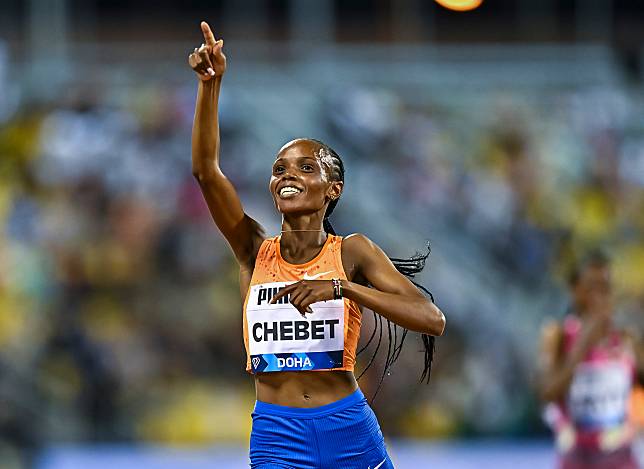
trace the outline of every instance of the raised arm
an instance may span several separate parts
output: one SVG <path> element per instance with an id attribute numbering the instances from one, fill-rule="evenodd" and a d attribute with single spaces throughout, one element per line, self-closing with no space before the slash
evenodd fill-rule
<path id="1" fill-rule="evenodd" d="M 253 262 L 260 245 L 264 238 L 261 226 L 254 220 L 245 214 L 239 197 L 233 185 L 222 172 L 219 165 L 220 139 L 218 117 L 218 105 L 222 79 L 226 68 L 226 58 L 222 51 L 223 40 L 216 41 L 214 35 L 207 23 L 202 22 L 201 27 L 205 42 L 189 56 L 189 63 L 198 76 L 199 81 L 192 135 L 192 171 L 199 184 L 215 223 L 230 245 L 240 265 L 247 266 Z"/>

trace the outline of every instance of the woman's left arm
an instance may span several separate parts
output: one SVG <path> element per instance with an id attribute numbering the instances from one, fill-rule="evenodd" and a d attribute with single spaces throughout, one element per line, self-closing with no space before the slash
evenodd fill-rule
<path id="1" fill-rule="evenodd" d="M 376 312 L 395 323 L 407 329 L 435 336 L 441 336 L 445 327 L 445 318 L 440 309 L 421 293 L 415 285 L 397 270 L 391 261 L 381 249 L 364 235 L 356 234 L 344 238 L 342 246 L 342 259 L 347 261 L 345 265 L 351 265 L 353 279 L 360 278 L 374 288 L 369 288 L 354 281 L 342 280 L 343 296 L 359 304 Z M 270 301 L 274 304 L 281 298 L 289 294 L 289 302 L 303 315 L 312 312 L 310 305 L 317 302 L 333 299 L 333 286 L 331 280 L 301 280 L 282 288 Z"/>
<path id="2" fill-rule="evenodd" d="M 356 265 L 356 275 L 361 275 L 374 288 L 370 288 L 348 280 L 342 280 L 343 296 L 361 305 L 374 311 L 395 323 L 407 329 L 435 336 L 441 336 L 445 327 L 445 317 L 440 309 L 434 303 L 424 296 L 412 282 L 398 271 L 384 252 L 374 243 L 365 236 L 360 234 L 355 234 L 343 239 L 343 249 Z"/>

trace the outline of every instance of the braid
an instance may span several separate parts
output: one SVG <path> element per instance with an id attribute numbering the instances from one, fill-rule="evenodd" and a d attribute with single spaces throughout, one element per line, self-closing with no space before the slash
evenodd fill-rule
<path id="1" fill-rule="evenodd" d="M 323 220 L 323 228 L 325 232 L 332 235 L 336 235 L 336 233 L 329 219 L 325 217 Z"/>
<path id="2" fill-rule="evenodd" d="M 392 366 L 399 357 L 405 340 L 409 331 L 403 327 L 399 343 L 397 331 L 399 326 L 387 319 L 387 326 L 390 346 L 388 349 L 383 371 L 372 399 L 372 403 L 381 388 L 385 376 L 390 375 Z M 416 274 L 422 271 L 431 252 L 431 248 L 428 242 L 426 254 L 417 254 L 408 259 L 390 258 L 397 270 L 408 278 L 415 286 L 429 297 L 433 303 L 434 298 L 431 292 L 423 286 L 413 280 Z M 420 379 L 421 382 L 429 383 L 430 379 L 435 349 L 435 337 L 427 334 L 421 334 L 424 356 L 424 364 Z M 383 331 L 382 320 L 382 316 L 377 315 L 379 320 L 375 321 L 374 331 L 366 344 L 358 351 L 357 356 L 368 347 L 375 335 L 377 329 L 379 329 L 379 338 L 378 343 L 371 359 L 365 368 L 358 377 L 358 380 L 363 375 L 372 364 L 379 349 Z M 393 346 L 391 346 L 392 340 L 392 325 L 393 327 Z"/>
<path id="3" fill-rule="evenodd" d="M 372 401 L 378 393 L 386 375 L 390 374 L 391 367 L 400 355 L 406 337 L 409 331 L 403 328 L 398 342 L 398 326 L 386 318 L 389 343 L 384 368 Z M 389 258 L 397 270 L 411 280 L 413 284 L 430 298 L 433 303 L 434 298 L 431 292 L 413 280 L 416 274 L 422 271 L 431 252 L 431 248 L 428 243 L 426 254 L 417 254 L 408 259 L 396 258 Z M 345 170 L 341 157 L 331 147 L 319 140 L 309 139 L 320 146 L 319 155 L 327 165 L 329 170 L 329 176 L 331 180 L 344 182 Z M 425 334 L 421 334 L 424 352 L 424 365 L 420 381 L 429 383 L 435 348 L 435 337 Z M 373 354 L 366 366 L 359 375 L 357 379 L 361 378 L 374 362 L 382 341 L 383 331 L 382 316 L 374 313 L 375 327 L 366 344 L 358 351 L 357 355 L 366 350 L 378 332 L 378 340 Z M 337 205 L 339 198 L 329 201 L 323 220 L 323 227 L 326 232 L 332 235 L 336 234 L 329 218 Z"/>

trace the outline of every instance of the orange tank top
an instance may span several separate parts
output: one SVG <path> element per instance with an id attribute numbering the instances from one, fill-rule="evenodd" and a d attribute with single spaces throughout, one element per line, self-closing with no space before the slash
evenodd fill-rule
<path id="1" fill-rule="evenodd" d="M 361 324 L 361 312 L 357 303 L 347 298 L 318 302 L 311 305 L 313 312 L 305 317 L 283 297 L 274 304 L 269 303 L 280 288 L 300 280 L 330 280 L 334 278 L 347 279 L 342 263 L 341 254 L 342 237 L 329 234 L 321 250 L 315 258 L 303 264 L 289 264 L 280 255 L 280 236 L 266 239 L 260 247 L 243 308 L 243 330 L 247 359 L 246 370 L 251 373 L 280 371 L 327 370 L 342 370 L 353 371 Z"/>

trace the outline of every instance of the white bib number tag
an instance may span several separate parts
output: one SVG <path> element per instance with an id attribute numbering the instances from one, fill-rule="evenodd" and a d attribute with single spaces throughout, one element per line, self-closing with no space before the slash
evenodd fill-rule
<path id="1" fill-rule="evenodd" d="M 343 366 L 344 338 L 344 303 L 343 299 L 318 302 L 311 305 L 312 313 L 302 317 L 297 309 L 289 303 L 288 295 L 281 298 L 274 304 L 269 303 L 277 292 L 292 282 L 275 282 L 251 286 L 246 309 L 249 347 L 253 372 L 290 371 L 339 368 Z"/>
<path id="2" fill-rule="evenodd" d="M 631 388 L 631 376 L 627 367 L 612 362 L 603 362 L 599 363 L 584 363 L 579 366 L 575 373 L 570 389 L 568 401 L 571 417 L 576 424 L 582 427 L 596 429 L 608 427 L 622 423 L 627 416 L 628 401 Z"/>

